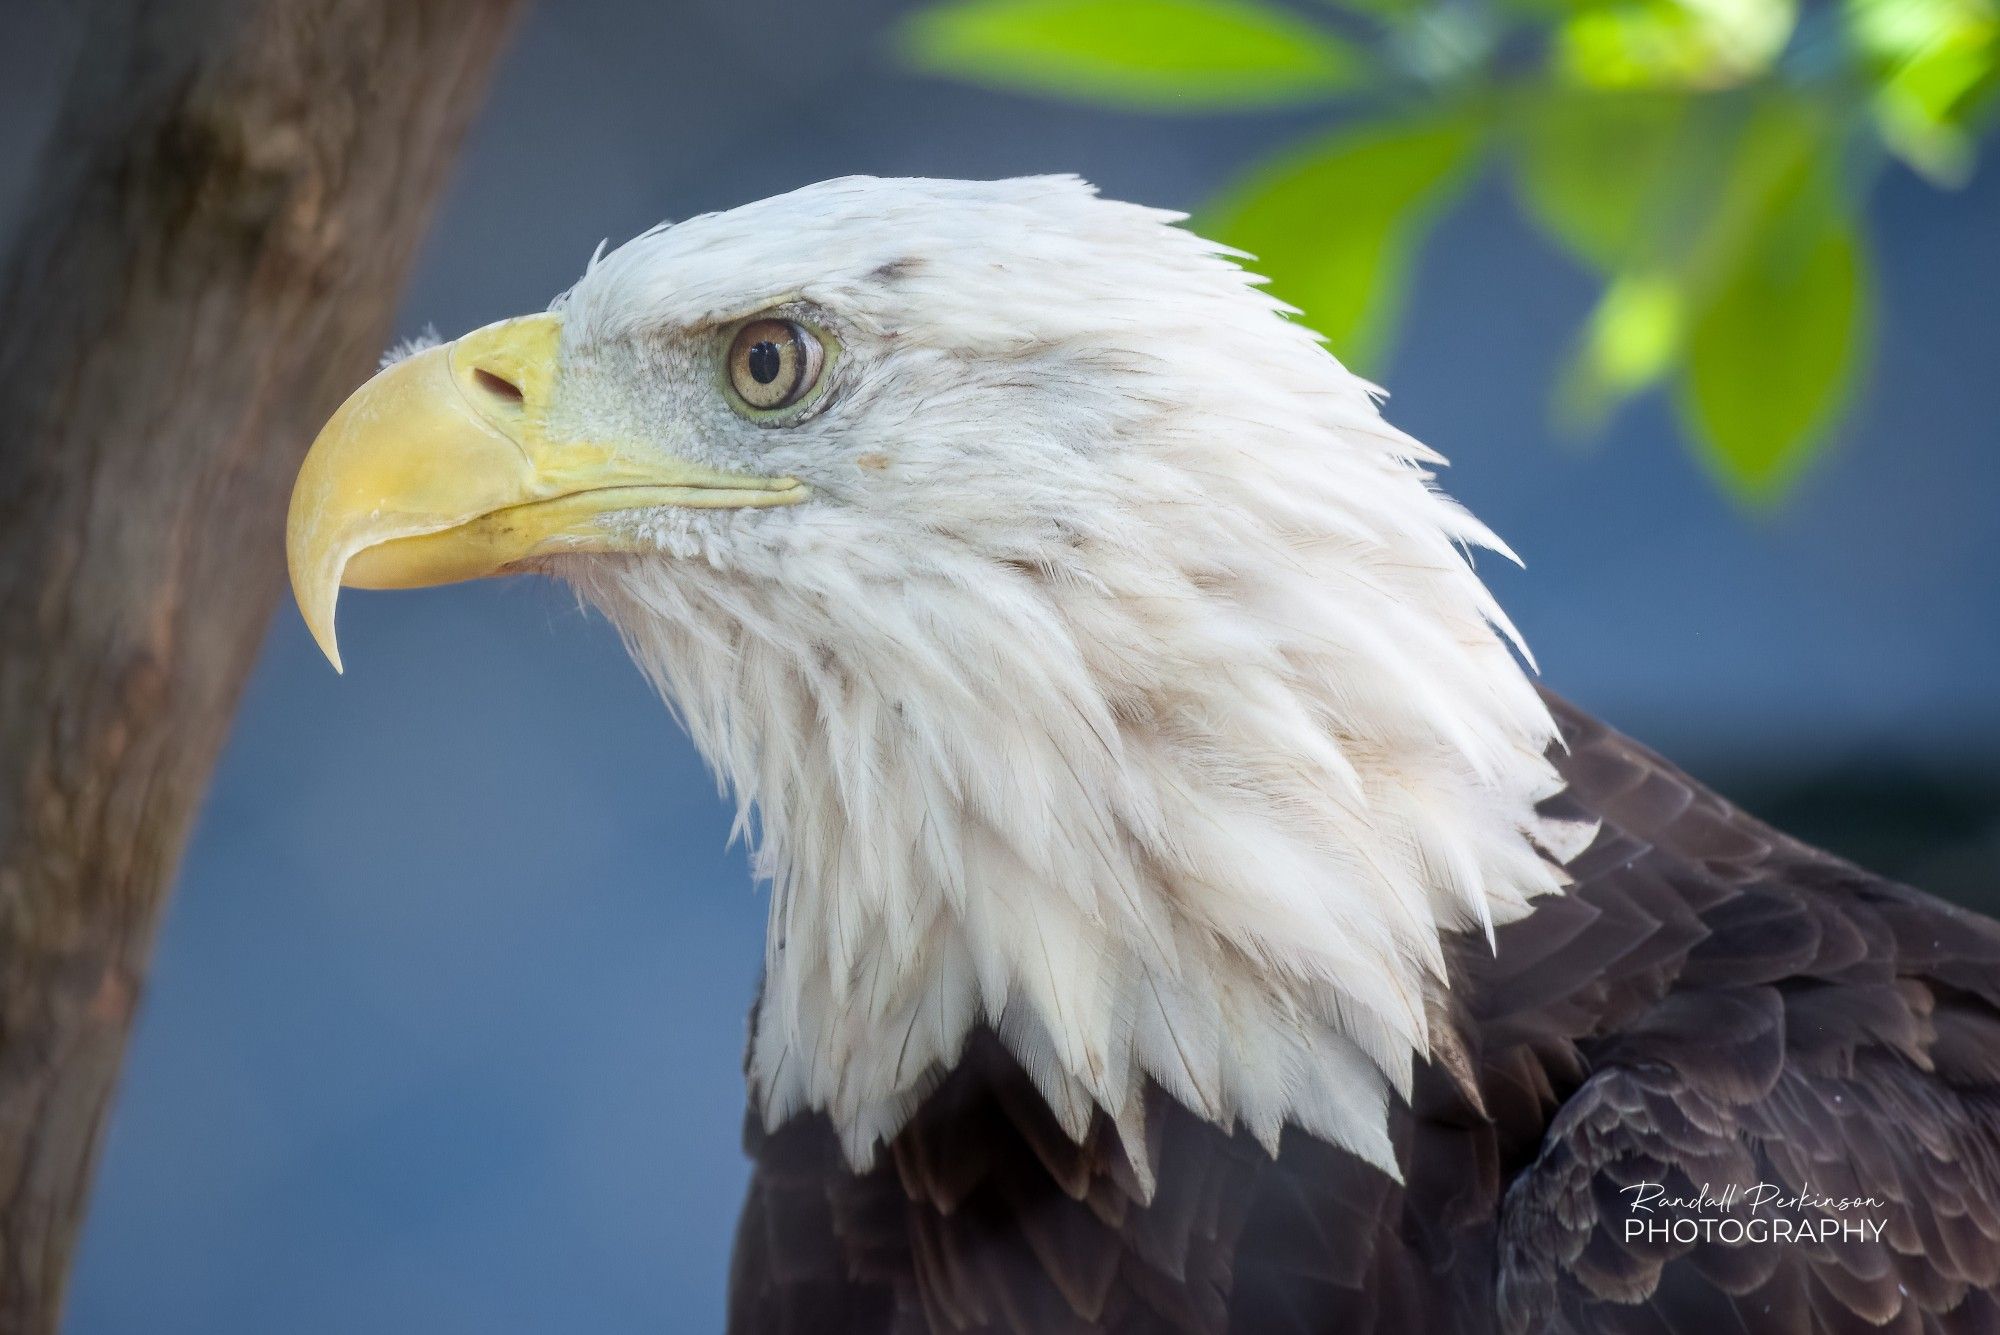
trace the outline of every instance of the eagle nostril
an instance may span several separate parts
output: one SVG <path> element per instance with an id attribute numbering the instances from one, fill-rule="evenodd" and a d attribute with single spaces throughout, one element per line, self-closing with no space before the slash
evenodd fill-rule
<path id="1" fill-rule="evenodd" d="M 474 380 L 481 390 L 516 407 L 524 402 L 524 394 L 520 386 L 504 377 L 483 368 L 475 368 L 473 374 Z"/>

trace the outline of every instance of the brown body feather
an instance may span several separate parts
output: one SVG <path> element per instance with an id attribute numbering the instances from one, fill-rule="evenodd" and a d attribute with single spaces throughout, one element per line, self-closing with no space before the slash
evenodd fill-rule
<path id="1" fill-rule="evenodd" d="M 1159 1188 L 1144 1202 L 1111 1126 L 1101 1117 L 1081 1146 L 1068 1140 L 999 1043 L 985 1033 L 870 1173 L 849 1173 L 827 1122 L 812 1116 L 748 1138 L 756 1172 L 738 1229 L 730 1324 L 738 1332 L 1526 1332 L 2000 1332 L 2000 925 L 1867 873 L 1760 824 L 1642 748 L 1553 700 L 1569 749 L 1555 759 L 1570 787 L 1547 810 L 1603 823 L 1596 840 L 1569 865 L 1576 886 L 1485 941 L 1453 941 L 1448 1058 L 1421 1067 L 1413 1101 L 1392 1114 L 1403 1185 L 1340 1150 L 1289 1129 L 1275 1162 L 1245 1134 L 1226 1135 L 1154 1091 L 1147 1130 Z M 1881 1223 L 1880 1236 L 1727 1244 L 1626 1241 L 1627 1186 L 1658 1181 L 1671 1196 L 1752 1183 L 1881 1201 L 1830 1217 Z M 1829 1212 L 1809 1205 L 1778 1213 L 1813 1220 Z"/>

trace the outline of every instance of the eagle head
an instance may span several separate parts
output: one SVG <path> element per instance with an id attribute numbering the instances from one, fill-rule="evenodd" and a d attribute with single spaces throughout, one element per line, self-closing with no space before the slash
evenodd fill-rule
<path id="1" fill-rule="evenodd" d="M 1000 1036 L 1074 1137 L 1100 1112 L 1134 1134 L 1149 1088 L 1273 1145 L 1291 1123 L 1396 1171 L 1385 1108 L 1429 1049 L 1450 932 L 1487 932 L 1562 883 L 1534 807 L 1560 785 L 1544 756 L 1556 730 L 1517 658 L 1518 640 L 1465 557 L 1468 547 L 1505 548 L 1432 484 L 1437 455 L 1382 420 L 1374 395 L 1221 248 L 1157 210 L 1103 200 L 1073 177 L 971 182 L 847 178 L 649 232 L 599 258 L 547 312 L 498 323 L 393 362 L 342 406 L 304 460 L 289 514 L 289 567 L 304 619 L 337 666 L 333 613 L 340 586 L 403 587 L 527 570 L 563 578 L 608 616 L 731 790 L 772 894 L 764 976 L 747 1069 L 766 1122 L 824 1110 L 858 1165 L 899 1128 L 981 1026 Z"/>

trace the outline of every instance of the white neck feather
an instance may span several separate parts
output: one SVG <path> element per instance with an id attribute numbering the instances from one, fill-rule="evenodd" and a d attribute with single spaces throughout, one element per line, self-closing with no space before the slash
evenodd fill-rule
<path id="1" fill-rule="evenodd" d="M 1561 785 L 1544 756 L 1556 728 L 1508 645 L 1512 630 L 1458 549 L 1499 542 L 1428 483 L 1433 454 L 1382 421 L 1367 389 L 1202 244 L 1177 232 L 1139 283 L 1166 284 L 1195 315 L 1117 361 L 1117 394 L 1099 392 L 1060 337 L 981 384 L 977 366 L 880 431 L 888 472 L 928 470 L 921 523 L 902 492 L 857 471 L 852 491 L 788 511 L 678 516 L 659 527 L 661 557 L 593 562 L 561 571 L 612 619 L 734 794 L 772 892 L 765 982 L 748 1063 L 753 1096 L 771 1126 L 808 1108 L 828 1112 L 857 1167 L 897 1132 L 980 1024 L 994 1027 L 1074 1137 L 1099 1107 L 1131 1132 L 1149 1080 L 1215 1123 L 1244 1125 L 1270 1148 L 1289 1122 L 1396 1173 L 1385 1108 L 1428 1048 L 1427 999 L 1444 984 L 1443 932 L 1487 932 L 1563 882 L 1538 849 L 1534 805 Z"/>

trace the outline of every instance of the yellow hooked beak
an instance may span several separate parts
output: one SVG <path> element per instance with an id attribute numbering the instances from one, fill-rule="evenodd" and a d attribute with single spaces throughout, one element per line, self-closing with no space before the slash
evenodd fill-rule
<path id="1" fill-rule="evenodd" d="M 608 513 L 662 506 L 734 508 L 788 505 L 805 498 L 808 489 L 792 478 L 757 478 L 724 473 L 627 442 L 552 438 L 545 424 L 557 381 L 561 316 L 546 314 L 500 322 L 397 362 L 363 385 L 336 412 L 310 448 L 294 486 L 287 526 L 287 557 L 294 594 L 307 625 L 337 671 L 341 668 L 333 624 L 339 587 L 411 588 L 502 574 L 525 560 L 558 552 L 636 551 L 639 544 L 602 521 Z"/>

